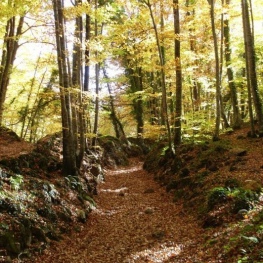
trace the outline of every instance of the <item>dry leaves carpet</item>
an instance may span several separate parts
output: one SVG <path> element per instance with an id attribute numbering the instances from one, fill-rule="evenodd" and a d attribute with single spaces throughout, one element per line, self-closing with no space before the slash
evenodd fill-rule
<path id="1" fill-rule="evenodd" d="M 180 205 L 173 203 L 172 196 L 166 193 L 164 189 L 153 180 L 153 176 L 142 169 L 142 163 L 137 160 L 133 160 L 130 166 L 106 171 L 106 181 L 99 186 L 99 194 L 95 199 L 97 207 L 90 215 L 87 223 L 83 225 L 81 231 L 76 232 L 50 247 L 41 257 L 35 259 L 31 262 L 82 263 L 106 263 L 167 262 L 199 262 L 202 253 L 199 248 L 202 243 L 201 238 L 203 230 L 199 227 L 192 217 L 184 213 Z"/>

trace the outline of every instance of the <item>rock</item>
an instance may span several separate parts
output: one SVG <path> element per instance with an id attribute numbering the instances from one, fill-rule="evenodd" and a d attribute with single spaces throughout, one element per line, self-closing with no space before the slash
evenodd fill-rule
<path id="1" fill-rule="evenodd" d="M 62 211 L 57 211 L 56 213 L 59 219 L 65 222 L 71 222 L 73 221 L 71 217 L 71 215 L 72 215 L 70 210 L 65 208 L 64 206 L 62 209 Z"/>
<path id="2" fill-rule="evenodd" d="M 41 227 L 32 226 L 32 228 L 31 229 L 33 238 L 41 242 L 45 242 L 45 244 L 48 240 L 43 229 L 39 228 Z"/>
<path id="3" fill-rule="evenodd" d="M 52 210 L 52 208 L 46 207 L 42 207 L 38 209 L 37 208 L 37 213 L 41 216 L 46 218 L 52 221 L 57 221 L 57 216 L 55 212 L 55 211 Z"/>
<path id="4" fill-rule="evenodd" d="M 238 199 L 234 201 L 233 209 L 233 213 L 237 214 L 239 211 L 243 210 L 247 210 L 247 211 L 252 209 L 253 207 L 253 206 L 249 200 L 245 198 L 238 198 Z"/>
<path id="5" fill-rule="evenodd" d="M 1 199 L 0 202 L 0 212 L 3 211 L 1 212 L 5 211 L 10 214 L 17 214 L 21 212 L 21 208 L 19 203 L 14 203 L 14 201 L 8 198 L 4 198 L 6 199 Z"/>
<path id="6" fill-rule="evenodd" d="M 1 247 L 2 245 L 5 249 L 6 247 L 7 252 L 14 255 L 18 255 L 21 251 L 21 245 L 16 239 L 13 232 L 9 231 L 8 231 L 1 236 L 0 241 Z"/>
<path id="7" fill-rule="evenodd" d="M 86 223 L 87 219 L 87 218 L 86 214 L 84 210 L 79 210 L 78 213 L 78 218 L 79 222 L 84 223 Z"/>

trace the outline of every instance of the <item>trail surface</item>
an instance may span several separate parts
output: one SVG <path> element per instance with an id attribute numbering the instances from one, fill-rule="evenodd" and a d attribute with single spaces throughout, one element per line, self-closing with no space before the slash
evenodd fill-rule
<path id="1" fill-rule="evenodd" d="M 173 203 L 172 198 L 160 185 L 153 180 L 153 176 L 142 169 L 142 163 L 134 159 L 130 166 L 106 171 L 106 181 L 99 186 L 99 194 L 95 199 L 98 208 L 91 213 L 87 222 L 79 233 L 75 233 L 65 238 L 44 252 L 40 258 L 36 258 L 33 262 L 79 263 L 83 262 L 88 263 L 106 263 L 169 262 L 199 262 L 203 252 L 199 248 L 201 243 L 200 239 L 202 230 L 197 225 L 193 218 L 184 213 L 180 205 Z"/>

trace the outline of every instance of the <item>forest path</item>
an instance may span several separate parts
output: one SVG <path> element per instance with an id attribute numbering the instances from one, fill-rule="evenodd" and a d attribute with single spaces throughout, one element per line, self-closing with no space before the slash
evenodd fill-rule
<path id="1" fill-rule="evenodd" d="M 197 258 L 202 257 L 202 252 L 199 247 L 203 242 L 200 240 L 202 235 L 202 230 L 194 220 L 195 219 L 184 213 L 180 204 L 175 204 L 170 194 L 166 193 L 165 189 L 155 182 L 152 175 L 142 169 L 142 163 L 135 159 L 131 162 L 130 166 L 118 168 L 106 172 L 106 181 L 98 186 L 99 195 L 94 198 L 97 204 L 97 209 L 90 214 L 87 223 L 83 225 L 82 230 L 64 238 L 64 239 L 45 251 L 43 255 L 33 262 L 82 263 L 102 263 L 171 262 L 186 262 L 190 263 L 199 262 Z"/>

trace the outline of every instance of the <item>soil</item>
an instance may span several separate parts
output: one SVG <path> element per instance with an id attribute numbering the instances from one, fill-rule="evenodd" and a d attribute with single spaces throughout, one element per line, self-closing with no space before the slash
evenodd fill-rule
<path id="1" fill-rule="evenodd" d="M 106 171 L 107 180 L 98 187 L 99 194 L 95 200 L 97 204 L 97 208 L 90 215 L 87 224 L 82 226 L 81 230 L 70 236 L 65 237 L 63 241 L 52 245 L 50 249 L 46 250 L 43 255 L 28 262 L 59 262 L 63 263 L 78 262 L 114 263 L 135 262 L 197 262 L 200 257 L 197 247 L 200 247 L 202 234 L 204 230 L 198 226 L 194 217 L 184 213 L 182 206 L 173 202 L 172 196 L 166 193 L 165 189 L 153 180 L 153 176 L 142 169 L 143 163 L 134 159 L 129 167 L 124 167 L 113 170 Z"/>
<path id="2" fill-rule="evenodd" d="M 6 158 L 13 158 L 18 157 L 23 154 L 27 154 L 33 150 L 35 146 L 34 145 L 19 138 L 15 133 L 10 130 L 0 127 L 0 160 Z"/>
<path id="3" fill-rule="evenodd" d="M 174 201 L 175 191 L 167 192 L 165 187 L 156 180 L 157 170 L 150 173 L 143 169 L 143 162 L 137 158 L 130 159 L 129 166 L 119 167 L 105 170 L 105 182 L 98 184 L 98 195 L 93 197 L 97 205 L 89 215 L 86 223 L 71 225 L 75 231 L 65 235 L 61 241 L 49 240 L 49 247 L 38 255 L 34 255 L 29 259 L 14 259 L 13 262 L 25 262 L 29 263 L 48 262 L 109 263 L 164 262 L 208 263 L 263 262 L 260 255 L 262 248 L 260 241 L 263 237 L 262 231 L 263 221 L 262 209 L 263 203 L 260 199 L 246 215 L 240 218 L 233 214 L 223 224 L 206 228 L 202 226 L 203 221 L 196 205 L 205 197 L 209 189 L 220 186 L 229 178 L 237 178 L 241 184 L 245 184 L 248 180 L 263 183 L 263 138 L 247 138 L 248 128 L 245 128 L 222 136 L 221 139 L 230 143 L 231 147 L 227 153 L 221 153 L 224 157 L 218 159 L 217 165 L 219 169 L 212 170 L 210 166 L 200 167 L 199 173 L 207 170 L 209 174 L 200 190 L 194 193 L 197 197 L 192 196 L 189 205 L 184 198 Z M 24 152 L 30 151 L 34 146 L 28 143 L 6 138 L 0 142 L 0 159 L 6 155 L 17 156 Z M 198 152 L 194 151 L 186 154 L 195 160 L 199 158 Z M 213 212 L 224 213 L 224 205 L 215 208 Z M 243 231 L 249 228 L 250 232 Z"/>

